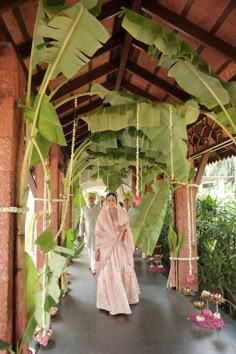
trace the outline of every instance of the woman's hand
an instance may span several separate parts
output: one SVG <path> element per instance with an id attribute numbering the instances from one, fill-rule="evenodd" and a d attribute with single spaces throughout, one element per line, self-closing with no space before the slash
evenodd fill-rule
<path id="1" fill-rule="evenodd" d="M 98 248 L 95 252 L 95 261 L 99 262 L 98 261 L 100 260 L 100 251 Z"/>

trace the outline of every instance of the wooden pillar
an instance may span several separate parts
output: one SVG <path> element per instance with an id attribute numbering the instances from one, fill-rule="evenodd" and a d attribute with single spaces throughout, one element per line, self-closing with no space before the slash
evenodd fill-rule
<path id="1" fill-rule="evenodd" d="M 175 226 L 178 236 L 181 231 L 184 233 L 184 244 L 179 253 L 179 257 L 184 259 L 178 261 L 178 284 L 176 284 L 177 289 L 181 289 L 185 287 L 190 287 L 194 290 L 198 290 L 198 281 L 197 252 L 196 225 L 196 201 L 197 187 L 193 186 L 178 186 L 177 187 L 174 193 Z M 194 279 L 190 282 L 191 278 L 189 276 L 192 272 Z M 190 258 L 194 258 L 190 261 L 185 259 Z"/>
<path id="2" fill-rule="evenodd" d="M 22 112 L 18 109 L 17 104 L 18 99 L 23 99 L 25 86 L 25 78 L 12 46 L 7 43 L 0 43 L 0 149 L 0 207 L 18 206 L 19 179 L 23 156 L 24 128 Z M 24 295 L 24 240 L 21 235 L 16 238 L 17 220 L 17 215 L 9 212 L 3 213 L 1 211 L 0 216 L 0 305 L 0 338 L 10 343 L 21 339 L 26 323 L 26 317 Z M 15 263 L 18 268 L 13 272 Z"/>

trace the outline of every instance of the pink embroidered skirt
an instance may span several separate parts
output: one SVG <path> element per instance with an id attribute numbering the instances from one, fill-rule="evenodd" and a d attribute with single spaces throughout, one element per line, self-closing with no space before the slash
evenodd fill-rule
<path id="1" fill-rule="evenodd" d="M 121 241 L 118 241 L 115 245 L 109 258 L 103 266 L 97 281 L 97 308 L 109 311 L 111 315 L 122 314 L 131 314 L 130 304 L 135 304 L 139 302 L 139 287 L 133 264 L 133 258 L 132 254 L 128 255 L 126 253 L 123 245 Z"/>

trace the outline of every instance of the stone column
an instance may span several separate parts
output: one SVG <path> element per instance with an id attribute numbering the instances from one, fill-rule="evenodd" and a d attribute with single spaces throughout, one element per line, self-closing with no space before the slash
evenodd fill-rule
<path id="1" fill-rule="evenodd" d="M 24 122 L 22 112 L 18 108 L 17 103 L 18 99 L 23 99 L 25 87 L 25 78 L 21 67 L 18 61 L 13 48 L 9 43 L 0 43 L 0 149 L 0 207 L 18 207 L 19 180 L 23 157 L 24 129 Z M 17 214 L 9 212 L 4 213 L 0 211 L 0 315 L 0 338 L 10 343 L 20 339 L 22 337 L 26 322 L 24 295 L 24 239 L 22 234 L 16 237 L 17 231 Z M 14 265 L 17 266 L 14 273 Z"/>
<path id="2" fill-rule="evenodd" d="M 198 290 L 198 280 L 197 253 L 196 225 L 196 200 L 197 188 L 194 186 L 179 186 L 175 191 L 174 196 L 175 223 L 177 234 L 178 234 L 182 231 L 184 234 L 184 244 L 180 251 L 179 256 L 181 258 L 189 258 L 190 256 L 195 259 L 191 259 L 191 266 L 188 260 L 178 260 L 178 281 L 177 288 L 181 289 L 185 287 L 190 287 L 194 290 Z M 191 272 L 189 267 L 192 266 L 192 273 L 194 277 L 193 281 L 191 282 L 188 281 L 188 277 Z"/>

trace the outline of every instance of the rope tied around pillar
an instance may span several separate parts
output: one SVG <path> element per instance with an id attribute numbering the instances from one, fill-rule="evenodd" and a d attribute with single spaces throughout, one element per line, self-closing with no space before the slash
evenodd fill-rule
<path id="1" fill-rule="evenodd" d="M 21 214 L 28 212 L 29 210 L 28 208 L 24 207 L 21 208 L 17 207 L 10 206 L 8 207 L 0 207 L 0 213 L 23 213 Z"/>

